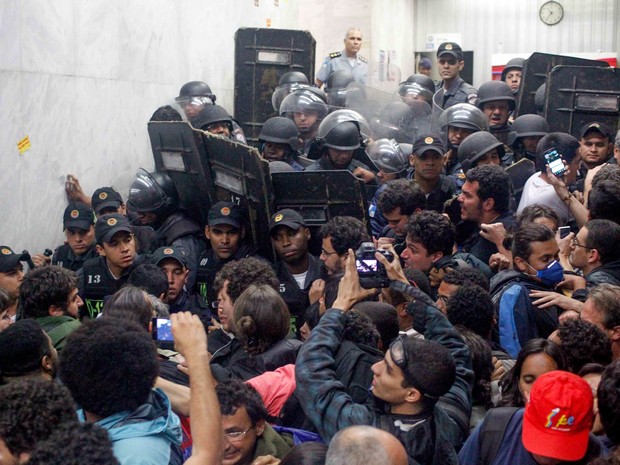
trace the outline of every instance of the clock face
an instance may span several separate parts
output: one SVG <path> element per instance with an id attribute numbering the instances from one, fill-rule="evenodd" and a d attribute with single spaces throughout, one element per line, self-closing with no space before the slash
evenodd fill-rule
<path id="1" fill-rule="evenodd" d="M 562 20 L 563 16 L 563 9 L 562 5 L 555 1 L 550 1 L 543 4 L 540 9 L 539 12 L 540 19 L 547 25 L 553 25 L 557 24 Z"/>

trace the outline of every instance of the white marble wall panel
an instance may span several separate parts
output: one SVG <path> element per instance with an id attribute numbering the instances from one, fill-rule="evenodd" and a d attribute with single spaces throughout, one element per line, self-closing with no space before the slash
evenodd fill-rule
<path id="1" fill-rule="evenodd" d="M 21 0 L 20 5 L 21 10 L 20 23 L 20 31 L 22 47 L 21 54 L 21 65 L 23 71 L 40 72 L 69 75 L 75 75 L 75 62 L 76 40 L 74 16 L 74 0 L 56 0 L 47 2 L 39 0 Z"/>
<path id="2" fill-rule="evenodd" d="M 20 27 L 20 4 L 19 0 L 4 0 L 0 2 L 0 69 L 7 70 L 16 70 L 20 69 L 21 52 Z"/>

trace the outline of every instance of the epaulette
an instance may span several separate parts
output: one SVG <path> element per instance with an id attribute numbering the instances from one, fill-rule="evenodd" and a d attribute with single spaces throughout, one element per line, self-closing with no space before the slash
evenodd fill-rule
<path id="1" fill-rule="evenodd" d="M 340 57 L 343 54 L 339 51 L 337 52 L 333 52 L 329 54 L 329 57 L 333 59 L 334 58 Z"/>
<path id="2" fill-rule="evenodd" d="M 360 55 L 357 55 L 357 58 L 361 61 L 365 63 L 367 63 L 367 59 L 364 57 Z"/>

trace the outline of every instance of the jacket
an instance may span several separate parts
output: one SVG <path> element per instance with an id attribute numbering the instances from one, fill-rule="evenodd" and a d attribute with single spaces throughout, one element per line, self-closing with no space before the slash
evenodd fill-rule
<path id="1" fill-rule="evenodd" d="M 95 244 L 91 247 L 82 255 L 76 255 L 68 244 L 64 244 L 55 249 L 51 262 L 52 265 L 59 266 L 76 272 L 83 267 L 85 261 L 98 256 Z"/>
<path id="2" fill-rule="evenodd" d="M 51 339 L 53 347 L 59 352 L 64 348 L 66 342 L 66 338 L 75 330 L 80 327 L 80 322 L 76 319 L 67 315 L 62 315 L 60 316 L 49 316 L 38 318 L 36 320 Z"/>
<path id="3" fill-rule="evenodd" d="M 172 412 L 170 402 L 161 389 L 153 389 L 147 401 L 132 412 L 120 412 L 98 421 L 96 424 L 106 430 L 112 443 L 114 455 L 122 465 L 182 465 L 181 443 L 182 439 L 182 431 L 180 421 L 176 414 Z M 84 412 L 80 410 L 77 415 L 84 421 Z"/>

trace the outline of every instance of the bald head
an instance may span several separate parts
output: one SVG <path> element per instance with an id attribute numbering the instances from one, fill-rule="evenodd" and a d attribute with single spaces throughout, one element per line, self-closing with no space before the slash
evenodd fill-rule
<path id="1" fill-rule="evenodd" d="M 331 441 L 326 455 L 326 465 L 407 465 L 408 461 L 406 452 L 403 446 L 395 436 L 385 431 L 369 426 L 352 426 L 338 432 Z"/>

